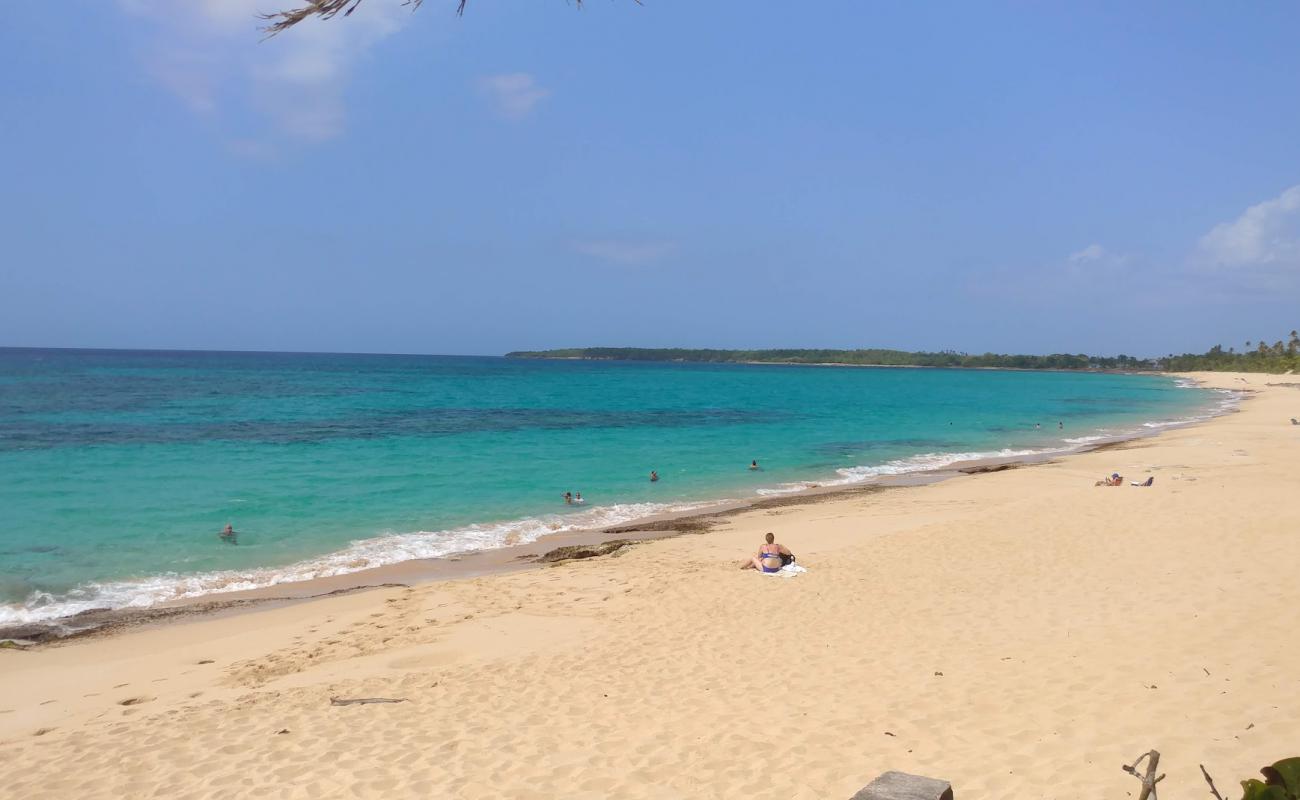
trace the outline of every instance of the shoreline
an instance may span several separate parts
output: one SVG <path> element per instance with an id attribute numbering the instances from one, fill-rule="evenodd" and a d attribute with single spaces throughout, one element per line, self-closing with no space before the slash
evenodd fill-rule
<path id="1" fill-rule="evenodd" d="M 703 536 L 678 535 L 551 567 L 368 590 L 217 613 L 0 654 L 0 758 L 22 765 L 6 786 L 23 797 L 259 796 L 679 798 L 747 796 L 788 800 L 846 797 L 887 769 L 941 777 L 969 797 L 1053 796 L 1062 800 L 1123 796 L 1133 782 L 1118 766 L 1153 748 L 1161 751 L 1170 795 L 1203 793 L 1202 762 L 1221 785 L 1288 755 L 1300 715 L 1300 652 L 1275 630 L 1289 630 L 1300 606 L 1300 589 L 1285 573 L 1300 555 L 1300 509 L 1283 500 L 1300 490 L 1300 393 L 1300 378 L 1252 378 L 1239 412 L 1054 459 L 1031 468 L 994 469 L 919 486 L 808 500 L 788 497 L 726 515 Z M 736 568 L 771 529 L 808 572 L 789 579 Z M 1114 471 L 1126 476 L 1123 488 L 1094 487 L 1095 478 Z M 753 693 L 770 689 L 781 701 L 753 702 Z M 334 703 L 365 698 L 398 701 L 375 705 Z M 754 762 L 787 767 L 755 774 Z"/>
<path id="2" fill-rule="evenodd" d="M 1203 424 L 1237 411 L 1249 390 L 1217 390 L 1230 392 L 1231 399 L 1207 410 L 1207 414 L 1059 448 L 1045 449 L 1026 454 L 960 459 L 945 465 L 892 475 L 875 475 L 856 482 L 811 486 L 749 497 L 699 501 L 687 510 L 657 513 L 611 525 L 547 533 L 528 543 L 459 552 L 433 558 L 416 558 L 353 571 L 232 591 L 216 591 L 139 607 L 94 608 L 52 619 L 0 626 L 0 641 L 30 647 L 108 635 L 149 625 L 164 625 L 216 615 L 240 613 L 377 588 L 408 586 L 503 574 L 541 566 L 543 556 L 556 548 L 600 543 L 616 536 L 637 543 L 693 533 L 705 533 L 728 519 L 755 510 L 807 505 L 887 490 L 925 485 L 971 475 L 1048 464 L 1055 460 L 1115 448 L 1129 442 Z M 1166 377 L 1183 378 L 1179 373 L 1163 373 Z"/>

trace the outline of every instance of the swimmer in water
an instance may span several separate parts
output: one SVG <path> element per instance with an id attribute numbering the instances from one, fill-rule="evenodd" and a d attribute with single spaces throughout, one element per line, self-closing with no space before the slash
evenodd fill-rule
<path id="1" fill-rule="evenodd" d="M 650 472 L 650 476 L 649 480 L 652 482 L 658 482 L 659 478 L 657 471 L 653 470 Z"/>
<path id="2" fill-rule="evenodd" d="M 571 493 L 566 491 L 563 496 L 565 504 L 572 504 L 573 500 L 573 497 Z"/>
<path id="3" fill-rule="evenodd" d="M 749 467 L 750 470 L 757 470 L 759 469 L 759 465 L 758 465 L 756 460 L 752 460 L 754 461 L 751 461 L 751 465 Z"/>
<path id="4" fill-rule="evenodd" d="M 573 499 L 573 503 L 577 505 L 581 505 L 585 503 L 585 501 L 582 497 L 581 492 L 577 492 Z"/>
<path id="5" fill-rule="evenodd" d="M 232 525 L 228 523 L 218 536 L 224 542 L 231 544 L 237 544 L 237 532 L 234 530 Z"/>

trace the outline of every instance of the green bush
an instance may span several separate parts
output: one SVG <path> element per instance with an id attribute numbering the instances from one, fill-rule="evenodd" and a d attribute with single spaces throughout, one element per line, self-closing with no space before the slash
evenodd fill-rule
<path id="1" fill-rule="evenodd" d="M 1300 800 L 1300 756 L 1279 761 L 1270 766 L 1262 767 L 1261 772 L 1266 779 L 1262 782 L 1256 779 L 1241 781 L 1244 792 L 1242 800 Z"/>

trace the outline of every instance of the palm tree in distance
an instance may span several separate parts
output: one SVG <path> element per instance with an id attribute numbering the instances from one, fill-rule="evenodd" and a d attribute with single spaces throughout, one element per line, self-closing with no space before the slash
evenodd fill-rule
<path id="1" fill-rule="evenodd" d="M 362 0 L 299 0 L 305 4 L 298 8 L 259 15 L 269 23 L 265 29 L 269 37 L 277 34 L 311 17 L 330 19 L 340 14 L 347 17 L 361 4 Z M 458 16 L 463 14 L 468 0 L 456 0 Z M 423 0 L 402 0 L 402 4 L 417 8 L 422 4 Z M 582 6 L 582 0 L 573 0 L 575 5 Z M 642 0 L 634 0 L 640 5 Z"/>

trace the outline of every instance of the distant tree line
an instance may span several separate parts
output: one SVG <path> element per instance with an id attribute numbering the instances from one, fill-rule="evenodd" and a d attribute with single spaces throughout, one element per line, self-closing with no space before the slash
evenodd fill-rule
<path id="1" fill-rule="evenodd" d="M 886 349 L 784 349 L 738 350 L 665 348 L 621 348 L 599 347 L 510 352 L 508 358 L 692 362 L 711 363 L 836 364 L 844 365 L 1073 370 L 1174 371 L 1231 371 L 1279 373 L 1300 368 L 1300 337 L 1294 329 L 1286 342 L 1280 340 L 1273 344 L 1248 342 L 1242 352 L 1216 345 L 1204 354 L 1169 355 L 1161 358 L 1139 358 L 1122 354 L 1112 357 L 1081 354 L 1019 355 L 986 353 L 972 354 L 957 351 L 915 352 Z"/>

